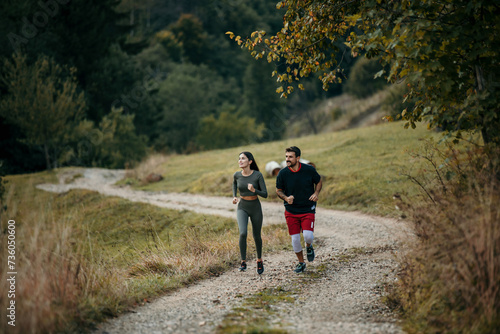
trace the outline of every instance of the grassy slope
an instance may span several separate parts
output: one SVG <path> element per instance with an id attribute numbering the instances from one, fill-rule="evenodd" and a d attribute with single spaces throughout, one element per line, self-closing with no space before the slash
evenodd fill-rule
<path id="1" fill-rule="evenodd" d="M 423 125 L 414 130 L 403 130 L 403 123 L 398 122 L 356 129 L 234 148 L 187 155 L 170 156 L 157 170 L 165 177 L 163 181 L 146 185 L 137 185 L 138 189 L 153 191 L 191 192 L 227 196 L 231 196 L 232 174 L 238 169 L 237 160 L 239 152 L 245 150 L 252 151 L 262 171 L 267 162 L 274 160 L 280 163 L 284 158 L 284 148 L 295 145 L 301 148 L 304 159 L 314 162 L 319 172 L 324 178 L 324 185 L 319 204 L 323 207 L 345 210 L 356 210 L 379 215 L 393 215 L 392 195 L 396 192 L 407 191 L 411 194 L 416 192 L 414 186 L 401 174 L 401 170 L 407 170 L 411 165 L 410 157 L 404 152 L 418 148 L 421 144 L 420 139 L 428 137 L 440 137 L 437 133 L 426 130 Z M 266 183 L 272 195 L 274 193 L 276 179 L 266 176 Z M 271 196 L 269 200 L 277 200 L 275 196 Z"/>

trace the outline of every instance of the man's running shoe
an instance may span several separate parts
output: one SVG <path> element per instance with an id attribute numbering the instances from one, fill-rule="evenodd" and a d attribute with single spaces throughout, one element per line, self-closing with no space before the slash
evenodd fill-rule
<path id="1" fill-rule="evenodd" d="M 307 247 L 306 246 L 307 254 L 307 259 L 310 263 L 311 262 L 314 260 L 315 256 L 315 254 L 314 249 L 312 245 L 311 245 Z"/>
<path id="2" fill-rule="evenodd" d="M 257 272 L 260 276 L 264 271 L 263 261 L 258 261 L 257 264 Z"/>
<path id="3" fill-rule="evenodd" d="M 243 261 L 242 260 L 241 265 L 239 269 L 239 271 L 246 271 L 247 267 L 246 263 L 247 262 Z"/>
<path id="4" fill-rule="evenodd" d="M 306 268 L 306 264 L 304 263 L 299 263 L 296 267 L 295 272 L 298 273 L 304 272 Z"/>

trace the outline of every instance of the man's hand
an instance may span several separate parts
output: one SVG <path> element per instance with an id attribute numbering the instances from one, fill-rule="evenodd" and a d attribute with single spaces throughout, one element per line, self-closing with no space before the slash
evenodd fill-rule
<path id="1" fill-rule="evenodd" d="M 312 201 L 317 202 L 318 200 L 318 195 L 317 193 L 313 193 L 310 197 L 309 200 Z"/>
<path id="2" fill-rule="evenodd" d="M 292 203 L 293 205 L 294 197 L 293 195 L 286 197 L 285 200 L 287 203 L 291 205 Z"/>

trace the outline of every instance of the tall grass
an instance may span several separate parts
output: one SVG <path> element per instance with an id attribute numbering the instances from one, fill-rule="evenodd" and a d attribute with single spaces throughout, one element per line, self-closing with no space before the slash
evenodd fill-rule
<path id="1" fill-rule="evenodd" d="M 151 173 L 160 174 L 164 171 L 160 167 L 168 161 L 169 157 L 163 154 L 159 153 L 155 153 L 148 156 L 141 161 L 135 168 L 127 169 L 125 177 L 130 180 L 124 182 L 129 182 L 135 180 L 142 184 L 147 184 L 147 178 Z"/>
<path id="2" fill-rule="evenodd" d="M 34 181 L 43 182 L 41 175 L 9 177 L 7 203 L 7 210 L 3 216 L 0 238 L 1 251 L 0 256 L 0 309 L 5 310 L 10 299 L 4 291 L 8 291 L 7 269 L 7 219 L 14 219 L 16 223 L 16 327 L 9 326 L 5 311 L 0 316 L 0 332 L 22 333 L 85 332 L 107 317 L 120 313 L 168 291 L 210 276 L 219 274 L 238 263 L 238 231 L 234 219 L 198 215 L 190 212 L 169 210 L 116 198 L 105 197 L 91 191 L 71 191 L 65 194 L 55 195 L 34 189 Z M 272 226 L 263 229 L 263 239 L 266 252 L 280 249 L 289 244 L 285 226 Z"/>
<path id="3" fill-rule="evenodd" d="M 500 184 L 499 180 L 500 170 L 499 152 L 487 152 L 481 149 L 465 151 L 454 148 L 442 154 L 429 147 L 422 156 L 435 176 L 434 183 L 424 182 L 419 178 L 423 193 L 421 202 L 406 203 L 405 208 L 414 224 L 418 239 L 412 250 L 402 258 L 400 278 L 394 296 L 404 314 L 406 330 L 411 333 L 500 333 Z"/>

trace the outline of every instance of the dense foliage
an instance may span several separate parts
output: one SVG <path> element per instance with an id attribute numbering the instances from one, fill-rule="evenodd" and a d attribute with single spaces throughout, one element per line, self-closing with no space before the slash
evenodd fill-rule
<path id="1" fill-rule="evenodd" d="M 479 131 L 485 143 L 500 144 L 499 91 L 497 77 L 500 72 L 499 54 L 500 28 L 497 23 L 500 6 L 494 2 L 484 0 L 396 1 L 387 2 L 378 0 L 352 1 L 307 1 L 287 0 L 278 2 L 277 8 L 286 8 L 282 29 L 268 38 L 264 30 L 254 31 L 248 39 L 237 36 L 231 31 L 226 32 L 243 47 L 248 49 L 254 57 L 287 63 L 284 71 L 274 73 L 283 84 L 278 90 L 285 97 L 295 90 L 293 83 L 318 72 L 325 88 L 341 79 L 340 75 L 343 65 L 337 56 L 341 49 L 337 43 L 345 39 L 353 56 L 365 54 L 368 58 L 377 57 L 390 67 L 388 71 L 381 70 L 377 76 L 385 75 L 390 82 L 404 81 L 408 86 L 407 99 L 414 100 L 413 108 L 404 110 L 401 116 L 408 121 L 407 126 L 415 127 L 415 123 L 425 119 L 431 127 L 438 126 L 449 131 L 460 130 Z"/>
<path id="2" fill-rule="evenodd" d="M 160 1 L 114 0 L 96 1 L 21 0 L 0 3 L 0 43 L 5 46 L 0 51 L 0 99 L 2 107 L 0 114 L 0 157 L 5 172 L 9 174 L 67 165 L 93 165 L 115 167 L 140 159 L 147 146 L 159 151 L 188 152 L 216 147 L 282 138 L 283 128 L 276 126 L 277 120 L 283 121 L 286 106 L 274 92 L 275 81 L 264 68 L 227 39 L 223 33 L 229 29 L 249 32 L 256 29 L 279 30 L 282 13 L 276 10 L 274 4 L 266 1 Z M 107 126 L 110 120 L 123 120 L 128 126 Z M 214 121 L 222 132 L 207 129 Z M 256 125 L 246 133 L 241 123 Z M 36 116 L 38 121 L 33 122 L 29 115 Z M 129 141 L 124 139 L 125 133 L 131 136 Z M 117 140 L 118 132 L 123 140 Z"/>

